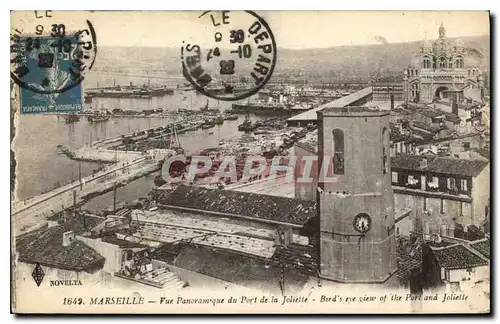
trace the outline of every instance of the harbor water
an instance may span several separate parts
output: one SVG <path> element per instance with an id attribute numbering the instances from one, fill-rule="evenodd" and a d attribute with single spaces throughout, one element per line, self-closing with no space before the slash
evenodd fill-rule
<path id="1" fill-rule="evenodd" d="M 100 167 L 99 163 L 74 161 L 62 154 L 58 154 L 57 145 L 63 145 L 73 150 L 97 140 L 168 124 L 176 117 L 111 117 L 108 121 L 97 123 L 91 123 L 84 117 L 75 123 L 66 124 L 62 117 L 55 115 L 20 115 L 13 144 L 16 155 L 16 171 L 17 178 L 15 198 L 20 201 L 51 190 L 65 184 L 91 174 Z M 198 110 L 207 104 L 207 97 L 191 91 L 176 90 L 174 95 L 141 99 L 137 98 L 93 98 L 92 103 L 85 104 L 85 110 L 106 109 L 110 111 L 116 108 L 139 111 L 153 109 L 162 109 L 166 111 L 175 111 L 179 109 Z M 228 139 L 240 135 L 236 127 L 244 121 L 245 115 L 240 115 L 238 120 L 226 121 L 221 125 L 211 129 L 204 130 L 200 129 L 179 135 L 181 144 L 189 152 L 194 153 L 205 148 L 216 147 L 221 139 Z M 154 186 L 151 178 L 147 177 L 136 181 L 130 188 L 134 196 L 143 196 Z M 210 98 L 208 104 L 210 108 L 219 108 L 222 112 L 231 108 L 231 102 L 218 101 Z M 115 81 L 109 80 L 100 80 L 100 85 L 105 86 Z M 250 120 L 256 120 L 261 117 L 251 115 Z M 118 189 L 125 193 L 127 187 Z M 138 188 L 137 183 L 141 184 Z"/>

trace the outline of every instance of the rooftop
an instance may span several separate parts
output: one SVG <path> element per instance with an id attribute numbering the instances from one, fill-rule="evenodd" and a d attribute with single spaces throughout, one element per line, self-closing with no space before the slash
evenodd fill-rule
<path id="1" fill-rule="evenodd" d="M 346 117 L 353 116 L 382 116 L 391 114 L 386 110 L 382 110 L 378 107 L 360 106 L 355 106 L 351 107 L 349 106 L 347 107 L 327 107 L 321 111 L 318 111 L 318 116 L 341 116 L 339 117 L 346 116 Z"/>
<path id="2" fill-rule="evenodd" d="M 215 247 L 203 246 L 185 242 L 176 243 L 174 250 L 170 247 L 161 248 L 154 254 L 155 258 L 172 264 L 178 267 L 213 277 L 228 282 L 251 288 L 255 288 L 266 291 L 279 291 L 280 273 L 280 264 L 283 263 L 285 270 L 285 282 L 288 287 L 301 288 L 308 281 L 310 276 L 316 276 L 316 260 L 312 248 L 292 245 L 286 250 L 278 248 L 271 258 L 264 258 L 253 255 L 242 254 L 235 251 L 225 250 Z M 164 249 L 165 253 L 158 253 Z"/>
<path id="3" fill-rule="evenodd" d="M 478 153 L 482 156 L 488 159 L 489 161 L 491 158 L 491 153 L 489 148 L 485 147 L 483 148 L 474 148 L 471 150 Z"/>
<path id="4" fill-rule="evenodd" d="M 474 177 L 480 174 L 481 172 L 489 163 L 488 161 L 480 160 L 469 160 L 445 157 L 439 157 L 431 155 L 421 156 L 413 155 L 411 154 L 399 153 L 391 158 L 391 169 L 399 169 L 421 171 L 426 170 L 424 171 L 461 176 L 469 176 Z M 420 163 L 424 157 L 427 159 L 427 167 L 424 169 L 420 168 Z"/>
<path id="5" fill-rule="evenodd" d="M 353 93 L 347 96 L 334 100 L 328 103 L 324 104 L 312 109 L 300 114 L 291 117 L 286 121 L 308 121 L 317 120 L 317 112 L 322 110 L 328 107 L 344 107 L 353 103 L 366 96 L 370 95 L 372 92 L 372 87 L 367 87 L 363 89 Z"/>
<path id="6" fill-rule="evenodd" d="M 285 223 L 299 225 L 303 225 L 311 217 L 316 216 L 316 203 L 297 199 L 275 196 L 243 192 L 227 190 L 219 190 L 193 186 L 186 186 L 182 185 L 170 192 L 159 193 L 156 198 L 160 204 L 194 210 L 205 211 L 224 214 L 229 214 Z"/>
<path id="7" fill-rule="evenodd" d="M 75 240 L 70 246 L 62 246 L 63 233 L 74 229 L 76 234 L 83 231 L 78 222 L 71 220 L 57 226 L 38 230 L 23 235 L 17 238 L 16 243 L 16 249 L 19 255 L 19 261 L 29 263 L 39 263 L 45 266 L 68 270 L 92 272 L 99 269 L 104 265 L 105 259 L 96 251 L 79 240 Z M 87 226 L 91 227 L 89 223 L 93 221 L 87 219 Z"/>
<path id="8" fill-rule="evenodd" d="M 472 247 L 478 251 L 484 256 L 489 259 L 490 259 L 490 254 L 491 244 L 490 240 L 483 240 L 472 244 Z"/>
<path id="9" fill-rule="evenodd" d="M 445 120 L 450 121 L 454 123 L 459 123 L 461 119 L 458 115 L 441 110 L 437 109 L 430 108 L 424 107 L 420 107 L 415 109 L 409 109 L 412 110 L 414 114 L 415 113 L 420 114 L 427 117 L 432 118 L 443 116 Z"/>
<path id="10" fill-rule="evenodd" d="M 464 246 L 459 244 L 439 249 L 432 249 L 435 256 L 440 265 L 448 270 L 463 269 L 471 268 L 481 266 L 487 266 L 488 262 L 475 254 L 469 250 Z"/>
<path id="11" fill-rule="evenodd" d="M 295 143 L 295 145 L 309 152 L 317 154 L 318 152 L 318 143 L 316 138 L 316 142 L 308 141 L 299 141 Z"/>
<path id="12" fill-rule="evenodd" d="M 122 239 L 117 238 L 116 236 L 107 235 L 102 237 L 102 241 L 108 243 L 115 245 L 116 245 L 121 248 L 147 248 L 148 246 L 143 244 L 137 243 Z"/>

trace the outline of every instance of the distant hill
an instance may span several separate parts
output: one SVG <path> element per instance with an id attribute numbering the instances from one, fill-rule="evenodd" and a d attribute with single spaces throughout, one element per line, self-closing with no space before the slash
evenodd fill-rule
<path id="1" fill-rule="evenodd" d="M 297 75 L 304 70 L 311 78 L 340 79 L 367 79 L 380 75 L 402 75 L 403 69 L 413 63 L 419 55 L 421 42 L 409 42 L 407 43 L 391 43 L 383 45 L 349 46 L 334 47 L 326 49 L 292 50 L 280 49 L 278 63 L 280 68 L 275 72 L 293 75 Z M 484 56 L 479 64 L 484 67 L 489 67 L 490 40 L 488 36 L 462 38 L 466 47 L 474 48 L 481 52 Z"/>
<path id="2" fill-rule="evenodd" d="M 331 81 L 350 80 L 367 81 L 378 76 L 401 76 L 404 68 L 413 63 L 418 56 L 421 42 L 410 42 L 406 43 L 391 43 L 383 45 L 344 46 L 321 49 L 311 49 L 297 50 L 278 48 L 278 60 L 274 74 L 275 77 L 304 78 L 305 73 L 307 81 Z M 99 71 L 109 71 L 125 73 L 144 73 L 145 70 L 155 74 L 181 77 L 180 54 L 180 48 L 124 47 L 100 47 L 94 70 Z M 473 48 L 481 52 L 484 57 L 477 62 L 484 68 L 489 68 L 490 54 L 490 40 L 488 36 L 462 38 L 466 47 Z M 251 66 L 242 67 L 242 74 L 251 71 Z"/>

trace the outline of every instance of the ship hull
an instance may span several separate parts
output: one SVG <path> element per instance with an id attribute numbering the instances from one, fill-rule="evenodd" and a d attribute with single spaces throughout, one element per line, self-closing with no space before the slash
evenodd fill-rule
<path id="1" fill-rule="evenodd" d="M 253 113 L 257 115 L 281 116 L 291 116 L 298 113 L 308 110 L 306 109 L 290 109 L 283 106 L 275 106 L 277 107 L 271 106 L 262 105 L 244 104 L 232 104 L 232 113 Z"/>
<path id="2" fill-rule="evenodd" d="M 149 98 L 158 96 L 173 95 L 175 90 L 171 89 L 154 89 L 152 90 L 147 90 L 138 92 L 126 91 L 121 92 L 117 91 L 101 91 L 97 92 L 87 91 L 85 96 L 92 97 L 117 98 Z"/>

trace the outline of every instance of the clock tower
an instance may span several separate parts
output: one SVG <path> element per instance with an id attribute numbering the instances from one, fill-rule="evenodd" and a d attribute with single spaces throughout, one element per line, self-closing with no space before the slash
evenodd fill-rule
<path id="1" fill-rule="evenodd" d="M 320 225 L 319 243 L 320 274 L 322 278 L 349 283 L 383 283 L 396 272 L 396 247 L 393 193 L 391 184 L 389 127 L 389 112 L 371 109 L 367 107 L 344 107 L 342 108 L 327 108 L 318 113 L 318 127 L 319 153 L 325 176 L 320 175 L 317 194 Z"/>

